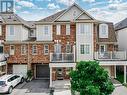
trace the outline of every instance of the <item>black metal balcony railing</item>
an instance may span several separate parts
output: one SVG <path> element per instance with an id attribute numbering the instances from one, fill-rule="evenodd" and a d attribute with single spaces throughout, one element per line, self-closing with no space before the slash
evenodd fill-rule
<path id="1" fill-rule="evenodd" d="M 50 62 L 74 62 L 74 54 L 72 53 L 50 53 Z"/>

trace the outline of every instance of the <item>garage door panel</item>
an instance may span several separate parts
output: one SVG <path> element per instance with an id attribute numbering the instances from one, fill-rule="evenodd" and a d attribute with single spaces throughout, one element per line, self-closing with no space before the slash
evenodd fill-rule
<path id="1" fill-rule="evenodd" d="M 25 77 L 27 76 L 27 65 L 13 65 L 13 74 L 17 74 L 22 75 Z"/>
<path id="2" fill-rule="evenodd" d="M 50 72 L 49 65 L 37 65 L 36 68 L 36 78 L 42 78 L 49 79 L 50 76 Z"/>

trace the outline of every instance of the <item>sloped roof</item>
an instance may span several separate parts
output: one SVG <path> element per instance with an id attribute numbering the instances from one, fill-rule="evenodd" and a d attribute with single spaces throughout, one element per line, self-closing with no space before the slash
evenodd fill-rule
<path id="1" fill-rule="evenodd" d="M 34 28 L 34 23 L 28 22 L 23 19 L 17 15 L 13 13 L 0 13 L 0 16 L 4 22 L 4 23 L 9 24 L 22 24 L 29 28 Z"/>
<path id="2" fill-rule="evenodd" d="M 125 19 L 116 24 L 115 25 L 115 30 L 121 30 L 119 29 L 127 28 L 127 18 L 125 18 Z"/>
<path id="3" fill-rule="evenodd" d="M 59 16 L 66 11 L 66 10 L 67 9 L 63 10 L 52 15 L 38 21 L 39 22 L 52 22 L 53 21 Z"/>

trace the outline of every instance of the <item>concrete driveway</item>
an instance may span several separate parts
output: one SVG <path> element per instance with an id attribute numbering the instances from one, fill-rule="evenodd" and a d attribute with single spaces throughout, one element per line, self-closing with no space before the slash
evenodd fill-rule
<path id="1" fill-rule="evenodd" d="M 49 80 L 32 80 L 31 82 L 27 83 L 20 84 L 16 87 L 14 89 L 12 93 L 10 94 L 5 94 L 8 95 L 49 95 Z"/>

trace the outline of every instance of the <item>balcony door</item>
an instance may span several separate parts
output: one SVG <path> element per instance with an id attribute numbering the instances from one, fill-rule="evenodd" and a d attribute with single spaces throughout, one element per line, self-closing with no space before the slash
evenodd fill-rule
<path id="1" fill-rule="evenodd" d="M 58 43 L 54 45 L 54 53 L 59 54 L 61 54 L 61 44 Z"/>
<path id="2" fill-rule="evenodd" d="M 105 45 L 100 45 L 99 52 L 102 53 L 106 52 L 107 50 L 107 46 Z"/>

